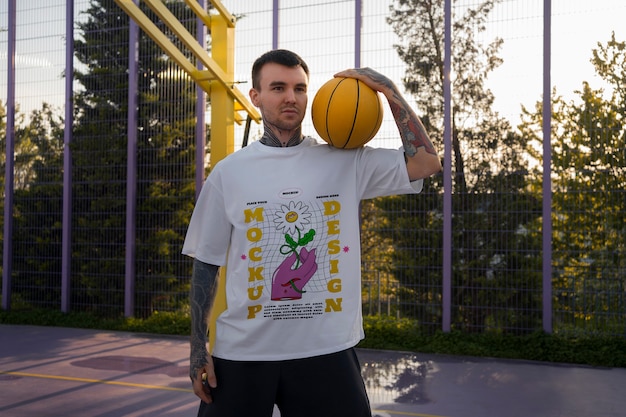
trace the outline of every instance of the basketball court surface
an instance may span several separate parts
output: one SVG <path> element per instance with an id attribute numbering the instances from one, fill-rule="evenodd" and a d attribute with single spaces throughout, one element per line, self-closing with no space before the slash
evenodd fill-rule
<path id="1" fill-rule="evenodd" d="M 0 325 L 0 416 L 7 417 L 191 417 L 196 415 L 199 400 L 192 394 L 188 372 L 188 338 L 80 329 L 11 325 Z M 424 417 L 609 417 L 626 416 L 626 369 L 577 366 L 524 361 L 514 361 L 426 354 L 367 350 L 358 350 L 374 416 L 381 417 L 415 416 Z"/>

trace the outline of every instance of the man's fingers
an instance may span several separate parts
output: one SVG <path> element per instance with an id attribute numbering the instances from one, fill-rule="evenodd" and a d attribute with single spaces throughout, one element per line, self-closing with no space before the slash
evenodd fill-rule
<path id="1" fill-rule="evenodd" d="M 357 79 L 363 82 L 371 88 L 377 91 L 383 92 L 391 87 L 391 83 L 389 79 L 371 68 L 357 68 L 355 69 L 347 69 L 339 72 L 334 75 L 336 77 L 344 77 Z"/>
<path id="2" fill-rule="evenodd" d="M 212 364 L 208 364 L 199 370 L 195 379 L 194 379 L 192 384 L 194 393 L 205 403 L 211 403 L 212 401 L 211 389 L 217 387 L 217 380 L 213 369 Z"/>
<path id="3" fill-rule="evenodd" d="M 203 402 L 208 403 L 212 402 L 211 390 L 207 383 L 201 379 L 197 379 L 193 381 L 193 388 L 194 394 L 200 398 Z"/>
<path id="4" fill-rule="evenodd" d="M 205 381 L 205 385 L 207 385 L 212 388 L 215 388 L 217 385 L 217 380 L 214 372 L 212 370 L 206 374 L 203 375 L 203 380 Z"/>

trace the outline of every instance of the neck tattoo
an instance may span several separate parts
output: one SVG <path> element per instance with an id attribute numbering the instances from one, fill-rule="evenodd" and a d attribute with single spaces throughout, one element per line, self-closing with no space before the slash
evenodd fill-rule
<path id="1" fill-rule="evenodd" d="M 303 139 L 301 128 L 298 128 L 292 137 L 286 142 L 281 142 L 271 129 L 265 126 L 263 135 L 260 141 L 264 145 L 276 147 L 286 147 L 295 146 L 301 143 Z"/>

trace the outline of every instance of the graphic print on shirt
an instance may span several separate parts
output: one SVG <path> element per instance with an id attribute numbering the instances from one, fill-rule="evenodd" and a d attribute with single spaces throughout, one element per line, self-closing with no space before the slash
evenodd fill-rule
<path id="1" fill-rule="evenodd" d="M 304 292 L 304 287 L 319 268 L 316 262 L 316 248 L 308 252 L 305 246 L 313 241 L 315 234 L 314 228 L 304 232 L 309 224 L 311 215 L 308 211 L 309 207 L 302 202 L 290 201 L 287 205 L 283 205 L 274 214 L 274 222 L 278 231 L 284 233 L 285 243 L 280 248 L 280 253 L 287 257 L 274 272 L 272 282 L 271 299 L 275 301 L 301 299 Z"/>
<path id="2" fill-rule="evenodd" d="M 241 254 L 241 260 L 246 263 L 249 274 L 248 298 L 251 303 L 248 308 L 248 320 L 260 317 L 275 319 L 304 319 L 327 313 L 342 312 L 341 281 L 339 274 L 339 257 L 349 255 L 349 245 L 341 247 L 339 238 L 341 205 L 337 195 L 322 195 L 312 201 L 292 200 L 272 204 L 265 201 L 248 203 L 249 208 L 245 209 L 245 217 L 249 247 L 247 253 Z"/>

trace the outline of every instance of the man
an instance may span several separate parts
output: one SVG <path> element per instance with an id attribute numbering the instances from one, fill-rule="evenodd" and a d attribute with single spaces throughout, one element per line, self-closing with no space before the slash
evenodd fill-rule
<path id="1" fill-rule="evenodd" d="M 419 193 L 423 179 L 441 170 L 440 160 L 420 121 L 389 79 L 370 69 L 352 69 L 340 72 L 335 76 L 356 78 L 385 95 L 391 107 L 403 144 L 402 151 L 367 147 L 351 150 L 339 150 L 302 135 L 301 124 L 306 112 L 309 71 L 305 62 L 294 52 L 276 49 L 263 55 L 253 64 L 250 99 L 263 115 L 264 137 L 217 163 L 203 187 L 192 216 L 182 252 L 194 258 L 190 298 L 192 319 L 190 375 L 195 394 L 202 400 L 198 416 L 219 417 L 271 417 L 275 403 L 284 417 L 372 416 L 354 347 L 364 337 L 361 314 L 359 204 L 362 199 L 394 194 Z M 218 268 L 226 265 L 226 309 L 210 318 L 217 321 L 214 347 L 210 355 L 207 346 L 207 324 L 216 293 Z"/>

